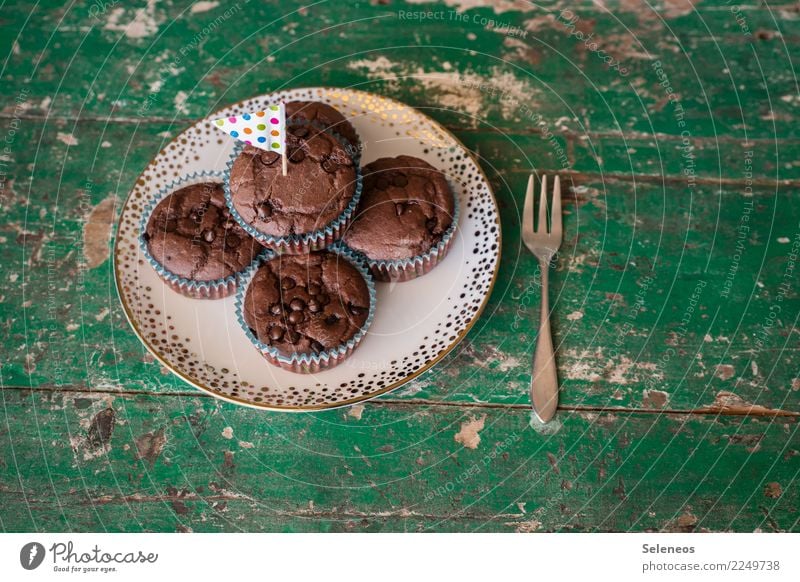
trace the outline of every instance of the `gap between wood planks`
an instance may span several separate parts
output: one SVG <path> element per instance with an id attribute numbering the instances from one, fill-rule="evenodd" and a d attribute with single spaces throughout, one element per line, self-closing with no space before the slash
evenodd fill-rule
<path id="1" fill-rule="evenodd" d="M 728 409 L 718 408 L 713 404 L 694 409 L 658 409 L 623 407 L 582 406 L 578 405 L 559 405 L 558 410 L 568 412 L 626 413 L 656 415 L 661 414 L 678 415 L 719 416 L 788 417 L 800 417 L 800 413 L 787 410 L 766 408 L 759 405 L 741 406 Z M 173 391 L 167 392 L 121 389 L 89 389 L 78 387 L 62 387 L 51 385 L 41 385 L 36 387 L 8 386 L 1 389 L 6 391 L 63 393 L 92 395 L 96 394 L 105 394 L 117 396 L 184 397 L 201 398 L 216 398 L 200 390 L 192 391 Z M 444 401 L 425 399 L 396 400 L 388 398 L 368 400 L 371 405 L 383 406 L 389 408 L 412 408 L 422 406 L 474 409 L 522 410 L 530 412 L 530 404 L 475 403 Z M 324 409 L 322 410 L 310 410 L 306 412 L 326 412 L 334 409 Z"/>

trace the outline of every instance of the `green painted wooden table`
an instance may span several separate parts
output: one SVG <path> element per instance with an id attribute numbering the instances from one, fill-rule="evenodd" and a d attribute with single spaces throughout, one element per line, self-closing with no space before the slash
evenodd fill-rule
<path id="1" fill-rule="evenodd" d="M 663 0 L 604 3 L 449 0 L 443 3 L 361 2 L 155 2 L 36 3 L 24 0 L 1 8 L 0 325 L 3 331 L 0 425 L 0 530 L 94 531 L 798 531 L 800 352 L 798 281 L 800 277 L 800 95 L 795 69 L 800 41 L 800 8 L 794 3 Z M 488 307 L 465 341 L 437 367 L 392 394 L 346 410 L 294 415 L 261 412 L 222 403 L 186 385 L 156 364 L 130 330 L 118 301 L 109 258 L 115 218 L 139 172 L 162 146 L 194 120 L 242 98 L 282 88 L 322 85 L 355 87 L 400 99 L 441 121 L 474 151 L 495 187 L 503 225 L 503 263 Z M 559 173 L 568 183 L 565 243 L 551 277 L 551 300 L 562 390 L 557 421 L 544 427 L 531 424 L 528 385 L 539 295 L 535 260 L 519 242 L 519 209 L 529 171 Z"/>

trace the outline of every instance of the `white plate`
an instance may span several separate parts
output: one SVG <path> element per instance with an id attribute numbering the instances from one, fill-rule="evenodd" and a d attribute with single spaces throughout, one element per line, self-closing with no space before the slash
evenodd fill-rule
<path id="1" fill-rule="evenodd" d="M 188 129 L 162 150 L 142 173 L 122 209 L 115 244 L 115 275 L 119 294 L 127 316 L 137 335 L 158 360 L 187 382 L 219 398 L 240 404 L 275 410 L 308 410 L 330 408 L 356 403 L 396 388 L 433 366 L 461 340 L 479 316 L 489 297 L 499 264 L 500 228 L 497 205 L 486 177 L 462 144 L 438 123 L 414 109 L 396 101 L 367 92 L 329 88 L 310 88 L 283 91 L 260 96 L 216 112 Z M 333 369 L 310 375 L 292 373 L 268 364 L 250 343 L 236 321 L 233 296 L 222 300 L 192 300 L 176 293 L 163 283 L 145 260 L 136 241 L 144 202 L 163 186 L 193 171 L 223 170 L 235 142 L 212 126 L 213 119 L 260 109 L 279 100 L 311 100 L 329 103 L 348 117 L 358 131 L 363 144 L 362 165 L 381 157 L 405 154 L 422 158 L 443 171 L 456 191 L 462 210 L 456 235 L 446 258 L 426 276 L 404 283 L 377 283 L 377 312 L 365 338 L 350 358 Z"/>

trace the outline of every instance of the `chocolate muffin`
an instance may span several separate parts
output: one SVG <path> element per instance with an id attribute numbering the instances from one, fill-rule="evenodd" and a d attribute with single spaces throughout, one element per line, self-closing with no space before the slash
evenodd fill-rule
<path id="1" fill-rule="evenodd" d="M 359 136 L 351 123 L 337 110 L 331 106 L 320 102 L 300 101 L 292 101 L 285 104 L 286 117 L 291 121 L 304 121 L 316 124 L 324 129 L 332 131 L 345 138 L 354 151 L 358 151 L 360 142 Z"/>
<path id="2" fill-rule="evenodd" d="M 348 260 L 333 252 L 322 251 L 304 255 L 279 255 L 260 266 L 247 287 L 242 306 L 242 316 L 245 323 L 260 342 L 277 350 L 278 354 L 288 357 L 297 354 L 318 354 L 342 347 L 359 332 L 366 323 L 370 310 L 370 292 L 365 278 Z"/>
<path id="3" fill-rule="evenodd" d="M 251 263 L 263 248 L 236 223 L 225 204 L 223 188 L 220 183 L 206 182 L 185 186 L 168 195 L 158 203 L 151 212 L 142 236 L 151 257 L 172 275 L 193 281 L 213 281 L 227 278 L 240 272 Z"/>
<path id="4" fill-rule="evenodd" d="M 454 196 L 443 174 L 423 160 L 410 156 L 403 155 L 393 158 L 381 158 L 363 167 L 363 191 L 356 217 L 344 237 L 344 242 L 352 249 L 361 253 L 372 261 L 398 261 L 413 258 L 426 253 L 441 242 L 454 220 L 455 206 Z"/>
<path id="5" fill-rule="evenodd" d="M 266 237 L 284 237 L 313 233 L 324 228 L 342 215 L 356 192 L 357 172 L 352 158 L 338 140 L 331 135 L 307 125 L 300 125 L 289 128 L 286 139 L 288 162 L 287 176 L 283 176 L 280 157 L 277 153 L 265 151 L 249 145 L 245 146 L 232 164 L 229 181 L 231 201 L 241 220 Z"/>

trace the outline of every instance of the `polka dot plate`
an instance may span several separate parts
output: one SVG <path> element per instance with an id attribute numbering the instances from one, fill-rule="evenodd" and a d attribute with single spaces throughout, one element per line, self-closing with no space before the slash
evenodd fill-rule
<path id="1" fill-rule="evenodd" d="M 366 92 L 331 88 L 311 88 L 289 90 L 263 95 L 216 112 L 186 130 L 163 149 L 141 174 L 125 203 L 118 224 L 114 254 L 115 277 L 121 301 L 131 325 L 149 351 L 165 366 L 189 384 L 227 401 L 264 409 L 290 411 L 332 408 L 362 401 L 393 390 L 432 367 L 457 345 L 478 318 L 487 301 L 497 273 L 500 249 L 500 228 L 497 204 L 485 175 L 461 143 L 443 127 L 420 112 L 397 101 Z M 355 353 L 337 367 L 314 374 L 298 374 L 270 365 L 255 349 L 237 323 L 233 296 L 218 300 L 196 300 L 179 295 L 162 282 L 142 254 L 136 239 L 145 202 L 164 186 L 194 172 L 224 169 L 235 140 L 213 127 L 213 120 L 262 109 L 280 100 L 312 100 L 326 102 L 345 114 L 361 135 L 363 165 L 381 157 L 405 154 L 422 158 L 444 172 L 460 201 L 461 211 L 457 231 L 448 255 L 430 273 L 411 281 L 399 283 L 377 283 L 377 306 L 374 321 Z"/>

